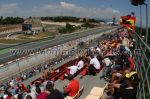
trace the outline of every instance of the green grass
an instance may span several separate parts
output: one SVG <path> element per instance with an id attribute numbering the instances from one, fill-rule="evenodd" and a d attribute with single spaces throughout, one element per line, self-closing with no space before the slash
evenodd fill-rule
<path id="1" fill-rule="evenodd" d="M 4 50 L 0 50 L 0 55 L 3 54 L 7 53 L 11 51 L 11 49 L 2 49 Z"/>

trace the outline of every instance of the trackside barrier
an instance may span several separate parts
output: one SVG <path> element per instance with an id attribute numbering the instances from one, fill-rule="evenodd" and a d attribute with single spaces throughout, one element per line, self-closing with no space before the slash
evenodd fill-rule
<path id="1" fill-rule="evenodd" d="M 134 58 L 135 58 L 134 61 L 135 59 L 136 70 L 138 73 L 140 77 L 139 85 L 137 89 L 137 99 L 150 99 L 150 48 L 143 40 L 135 31 L 133 34 L 134 36 L 135 41 L 136 39 L 136 48 L 134 52 L 135 52 L 134 55 L 135 55 Z"/>

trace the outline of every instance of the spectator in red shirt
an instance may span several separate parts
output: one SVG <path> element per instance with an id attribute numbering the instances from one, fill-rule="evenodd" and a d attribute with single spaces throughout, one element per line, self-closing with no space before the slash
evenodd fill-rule
<path id="1" fill-rule="evenodd" d="M 27 89 L 23 83 L 19 86 L 21 86 L 23 92 L 26 92 L 27 90 Z"/>
<path id="2" fill-rule="evenodd" d="M 64 88 L 64 95 L 67 96 L 67 95 L 73 97 L 78 93 L 79 89 L 79 81 L 75 79 L 74 80 L 72 75 L 69 75 L 68 78 L 69 82 L 70 81 L 68 85 Z"/>
<path id="3" fill-rule="evenodd" d="M 36 91 L 38 94 L 36 98 L 37 99 L 46 99 L 47 95 L 47 93 L 45 92 L 41 92 L 41 91 L 40 87 L 36 87 Z"/>
<path id="4" fill-rule="evenodd" d="M 129 57 L 128 60 L 130 63 L 130 67 L 132 71 L 133 69 L 134 71 L 135 67 L 134 61 L 132 57 Z"/>
<path id="5" fill-rule="evenodd" d="M 9 91 L 8 93 L 8 97 L 7 95 L 6 99 L 10 99 L 14 97 L 13 96 Z"/>

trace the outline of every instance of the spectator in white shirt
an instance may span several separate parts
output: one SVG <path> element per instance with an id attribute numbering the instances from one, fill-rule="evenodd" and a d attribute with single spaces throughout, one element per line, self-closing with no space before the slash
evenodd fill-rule
<path id="1" fill-rule="evenodd" d="M 79 71 L 80 70 L 84 67 L 84 62 L 82 57 L 77 58 L 79 59 L 79 61 L 77 65 Z"/>
<path id="2" fill-rule="evenodd" d="M 96 50 L 98 53 L 101 53 L 101 50 L 97 45 Z"/>
<path id="3" fill-rule="evenodd" d="M 98 45 L 95 50 L 97 55 L 99 55 L 103 56 L 103 55 L 102 51 Z"/>
<path id="4" fill-rule="evenodd" d="M 124 40 L 123 38 L 122 43 L 122 44 L 128 47 L 129 47 L 129 40 L 125 34 Z"/>
<path id="5" fill-rule="evenodd" d="M 99 70 L 100 68 L 100 63 L 97 58 L 93 55 L 91 55 L 91 57 L 89 69 L 89 75 L 95 75 L 96 74 L 95 70 Z"/>
<path id="6" fill-rule="evenodd" d="M 101 79 L 108 75 L 109 75 L 109 74 L 111 71 L 111 67 L 112 63 L 110 59 L 108 58 L 104 58 L 103 60 L 104 66 L 103 71 L 103 75 L 99 78 Z"/>
<path id="7" fill-rule="evenodd" d="M 105 66 L 110 66 L 112 63 L 110 59 L 108 58 L 104 58 L 103 63 L 104 61 Z"/>
<path id="8" fill-rule="evenodd" d="M 69 74 L 73 75 L 78 71 L 78 67 L 74 65 L 67 68 L 68 70 L 69 68 Z"/>
<path id="9" fill-rule="evenodd" d="M 96 57 L 94 56 L 95 57 L 91 57 L 90 64 L 91 66 L 92 64 L 95 68 L 95 69 L 99 70 L 97 69 L 100 69 L 100 63 Z"/>

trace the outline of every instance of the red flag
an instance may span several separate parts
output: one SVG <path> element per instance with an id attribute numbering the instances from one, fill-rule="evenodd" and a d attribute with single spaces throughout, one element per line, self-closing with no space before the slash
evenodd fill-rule
<path id="1" fill-rule="evenodd" d="M 127 27 L 129 29 L 134 30 L 135 26 L 136 17 L 134 16 L 129 15 L 125 16 L 121 16 L 120 21 L 120 25 Z"/>

